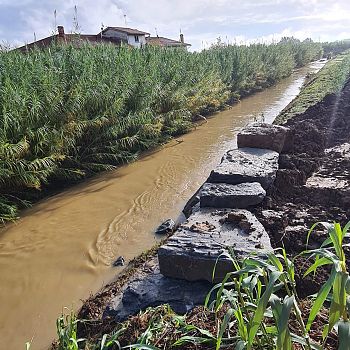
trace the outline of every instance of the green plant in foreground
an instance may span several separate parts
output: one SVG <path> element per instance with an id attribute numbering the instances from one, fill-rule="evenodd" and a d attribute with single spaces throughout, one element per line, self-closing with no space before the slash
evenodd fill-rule
<path id="1" fill-rule="evenodd" d="M 315 258 L 315 262 L 307 269 L 304 276 L 314 272 L 320 267 L 326 265 L 332 265 L 332 270 L 328 280 L 321 288 L 316 297 L 305 325 L 301 312 L 299 300 L 295 287 L 294 264 L 287 256 L 286 251 L 282 248 L 264 258 L 256 257 L 249 257 L 240 263 L 232 258 L 236 271 L 227 274 L 223 282 L 215 286 L 207 297 L 206 304 L 212 310 L 217 313 L 225 304 L 230 306 L 222 323 L 228 330 L 234 329 L 240 338 L 235 343 L 235 349 L 270 349 L 287 350 L 292 349 L 293 342 L 299 343 L 304 349 L 324 349 L 328 334 L 334 329 L 338 332 L 339 350 L 350 349 L 350 324 L 349 320 L 350 304 L 350 280 L 346 265 L 346 258 L 344 250 L 350 244 L 345 244 L 344 240 L 350 227 L 350 222 L 342 228 L 339 223 L 330 224 L 320 223 L 313 225 L 308 234 L 307 241 L 317 225 L 322 224 L 328 229 L 328 237 L 319 249 L 307 250 L 301 254 Z M 315 344 L 310 339 L 309 333 L 317 315 L 324 306 L 326 299 L 330 299 L 328 324 L 324 326 L 322 346 Z M 302 336 L 292 333 L 289 328 L 288 323 L 293 313 Z M 216 290 L 216 299 L 209 304 L 210 295 Z M 218 339 L 216 350 L 219 349 L 224 339 Z M 286 295 L 283 299 L 279 296 L 282 292 Z M 227 341 L 232 345 L 232 338 Z"/>
<path id="2" fill-rule="evenodd" d="M 79 343 L 83 341 L 83 339 L 77 339 L 77 325 L 79 321 L 73 311 L 68 314 L 63 314 L 57 319 L 56 323 L 56 327 L 58 339 L 58 350 L 79 350 Z"/>
<path id="3" fill-rule="evenodd" d="M 295 287 L 294 270 L 294 264 L 287 256 L 284 249 L 280 249 L 274 254 L 269 254 L 266 258 L 260 257 L 251 257 L 244 259 L 241 263 L 232 258 L 236 271 L 227 274 L 223 282 L 213 287 L 206 300 L 206 306 L 217 313 L 225 304 L 230 306 L 225 316 L 231 320 L 222 323 L 228 330 L 232 329 L 238 336 L 238 340 L 234 342 L 235 349 L 291 349 L 292 341 L 298 342 L 309 349 L 318 348 L 310 344 L 297 302 L 298 298 Z M 290 332 L 288 326 L 288 321 L 292 310 L 305 337 L 300 337 Z M 228 342 L 232 345 L 232 337 L 218 339 L 216 349 Z M 287 294 L 285 298 L 278 297 L 275 293 L 283 290 Z M 214 301 L 209 303 L 211 295 L 216 290 L 216 297 Z"/>
<path id="4" fill-rule="evenodd" d="M 334 327 L 338 333 L 339 347 L 340 350 L 350 349 L 350 323 L 349 319 L 350 313 L 350 278 L 347 269 L 344 247 L 350 247 L 349 243 L 344 243 L 344 239 L 349 236 L 348 231 L 350 227 L 350 221 L 342 228 L 338 222 L 331 225 L 320 222 L 313 225 L 309 231 L 307 240 L 318 225 L 322 225 L 328 229 L 328 237 L 323 243 L 319 249 L 309 250 L 303 253 L 312 256 L 316 261 L 308 268 L 304 275 L 305 276 L 316 271 L 320 266 L 331 265 L 332 267 L 330 275 L 327 281 L 321 288 L 316 297 L 307 322 L 306 329 L 309 331 L 316 316 L 323 306 L 327 298 L 330 297 L 329 318 L 329 323 L 324 326 L 323 335 L 324 343 L 329 333 Z"/>

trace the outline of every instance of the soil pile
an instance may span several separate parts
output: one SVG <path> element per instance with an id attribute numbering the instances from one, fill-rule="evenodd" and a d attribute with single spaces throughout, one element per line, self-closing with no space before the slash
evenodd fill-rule
<path id="1" fill-rule="evenodd" d="M 327 222 L 338 221 L 344 226 L 350 218 L 350 89 L 350 80 L 339 95 L 329 95 L 319 103 L 309 109 L 304 113 L 289 120 L 285 125 L 289 127 L 291 132 L 279 160 L 279 168 L 275 182 L 261 206 L 256 209 L 256 215 L 263 224 L 269 235 L 274 247 L 284 246 L 290 255 L 294 256 L 304 250 L 308 231 L 313 224 L 320 221 Z M 307 279 L 301 280 L 299 291 L 301 295 L 310 294 L 311 290 L 317 291 L 319 287 L 327 278 L 327 274 L 318 274 L 313 280 Z M 321 230 L 312 234 L 309 245 L 313 248 L 318 247 L 325 238 L 325 232 Z M 302 273 L 308 263 L 300 259 L 296 261 L 296 266 Z"/>

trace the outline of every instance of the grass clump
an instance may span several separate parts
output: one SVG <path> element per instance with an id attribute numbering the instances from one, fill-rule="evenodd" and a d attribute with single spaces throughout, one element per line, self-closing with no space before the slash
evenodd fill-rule
<path id="1" fill-rule="evenodd" d="M 349 77 L 350 73 L 350 51 L 348 51 L 327 62 L 326 64 L 302 89 L 298 95 L 276 118 L 274 122 L 276 124 L 281 124 L 292 118 L 296 115 L 304 113 L 308 108 L 316 104 L 324 99 L 324 97 L 330 94 L 336 94 L 341 91 Z"/>
<path id="2" fill-rule="evenodd" d="M 293 349 L 320 350 L 325 349 L 349 350 L 350 338 L 349 302 L 350 298 L 350 278 L 347 270 L 345 249 L 348 245 L 344 240 L 349 237 L 350 222 L 342 228 L 339 223 L 329 224 L 322 224 L 328 231 L 328 237 L 319 248 L 305 251 L 300 254 L 309 257 L 311 263 L 303 276 L 316 273 L 327 265 L 331 268 L 328 280 L 321 286 L 317 294 L 301 300 L 297 293 L 294 260 L 289 258 L 282 247 L 263 257 L 251 256 L 240 262 L 232 258 L 235 269 L 226 275 L 222 283 L 215 285 L 209 293 L 202 307 L 197 307 L 184 316 L 177 315 L 166 305 L 148 309 L 120 324 L 112 325 L 109 330 L 98 336 L 80 343 L 79 349 L 150 349 L 154 350 L 167 349 L 262 349 L 288 350 Z M 312 234 L 317 224 L 310 229 L 308 237 Z M 71 322 L 67 322 L 69 330 Z M 60 328 L 60 334 L 65 334 Z"/>
<path id="3" fill-rule="evenodd" d="M 83 339 L 77 339 L 77 327 L 78 321 L 74 313 L 72 311 L 67 314 L 63 314 L 58 318 L 56 322 L 56 326 L 58 338 L 58 346 L 57 350 L 79 350 L 79 343 L 83 341 Z"/>

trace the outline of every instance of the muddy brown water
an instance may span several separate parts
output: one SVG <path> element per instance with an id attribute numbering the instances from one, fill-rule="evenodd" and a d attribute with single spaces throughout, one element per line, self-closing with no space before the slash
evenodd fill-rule
<path id="1" fill-rule="evenodd" d="M 22 218 L 14 224 L 9 225 L 0 231 L 0 350 L 24 349 L 25 342 L 32 341 L 31 350 L 46 350 L 55 335 L 55 322 L 64 307 L 76 309 L 81 305 L 81 300 L 95 292 L 117 275 L 121 268 L 112 268 L 111 265 L 115 258 L 121 255 L 128 261 L 153 245 L 156 241 L 153 231 L 164 219 L 177 217 L 186 202 L 205 180 L 224 152 L 231 147 L 235 147 L 237 130 L 264 112 L 265 121 L 271 121 L 298 93 L 307 72 L 318 70 L 322 64 L 315 64 L 297 71 L 290 77 L 282 81 L 275 86 L 245 99 L 230 109 L 216 114 L 193 132 L 174 140 L 132 164 L 94 178 L 60 194 L 42 201 L 22 214 Z"/>

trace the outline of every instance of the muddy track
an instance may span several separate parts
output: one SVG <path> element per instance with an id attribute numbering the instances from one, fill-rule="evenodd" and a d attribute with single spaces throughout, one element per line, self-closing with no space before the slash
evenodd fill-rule
<path id="1" fill-rule="evenodd" d="M 329 95 L 323 101 L 308 109 L 305 113 L 298 115 L 285 124 L 292 130 L 285 148 L 280 156 L 280 166 L 275 183 L 262 205 L 256 209 L 256 214 L 266 228 L 275 248 L 284 245 L 290 255 L 294 256 L 304 250 L 308 229 L 317 221 L 336 221 L 344 225 L 350 218 L 350 90 L 350 81 L 348 81 L 339 96 Z M 301 281 L 300 293 L 305 295 L 310 293 L 310 288 L 315 291 L 328 275 L 319 275 L 313 280 L 308 279 Z M 312 238 L 310 242 L 311 247 L 317 247 L 325 238 L 324 232 L 318 231 Z M 296 267 L 300 274 L 307 264 L 304 260 L 300 259 L 296 263 Z"/>

